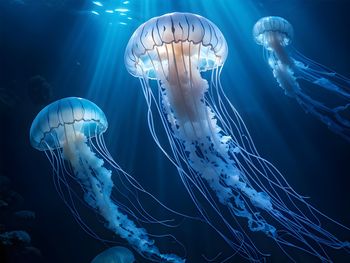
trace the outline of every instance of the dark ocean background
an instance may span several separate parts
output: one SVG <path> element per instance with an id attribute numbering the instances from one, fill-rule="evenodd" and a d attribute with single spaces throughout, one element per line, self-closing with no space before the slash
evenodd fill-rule
<path id="1" fill-rule="evenodd" d="M 76 222 L 58 195 L 53 185 L 51 167 L 44 154 L 32 148 L 29 141 L 29 131 L 32 120 L 45 105 L 63 97 L 76 96 L 88 99 L 96 103 L 106 114 L 109 124 L 105 137 L 108 148 L 119 164 L 141 182 L 143 186 L 170 207 L 188 214 L 197 215 L 196 210 L 183 186 L 175 169 L 154 143 L 147 126 L 146 105 L 138 80 L 126 72 L 123 58 L 126 45 L 133 31 L 143 22 L 152 17 L 173 11 L 197 13 L 209 19 L 221 29 L 228 43 L 229 55 L 222 74 L 222 84 L 230 99 L 245 121 L 261 155 L 270 161 L 282 172 L 289 183 L 301 194 L 310 197 L 310 202 L 331 217 L 350 227 L 350 144 L 329 130 L 325 125 L 303 110 L 296 102 L 285 95 L 274 79 L 270 69 L 263 59 L 262 50 L 252 39 L 252 27 L 261 16 L 276 15 L 286 18 L 294 27 L 295 35 L 293 45 L 303 54 L 345 76 L 350 76 L 350 1 L 346 0 L 164 0 L 131 0 L 128 5 L 131 21 L 120 15 L 111 15 L 99 10 L 91 1 L 75 0 L 0 0 L 0 96 L 5 99 L 0 100 L 0 175 L 11 179 L 11 189 L 19 194 L 11 206 L 0 209 L 0 233 L 13 230 L 26 230 L 31 236 L 31 245 L 39 250 L 22 252 L 21 248 L 1 246 L 0 262 L 87 262 L 109 246 L 87 235 Z M 186 251 L 180 246 L 168 239 L 160 239 L 157 244 L 163 251 L 174 252 L 186 257 L 189 262 L 206 262 L 202 255 L 212 259 L 220 252 L 227 257 L 231 255 L 229 247 L 204 223 L 174 217 L 145 197 L 143 205 L 159 218 L 175 218 L 179 226 L 169 229 L 157 226 L 146 226 L 151 233 L 171 233 L 186 247 Z M 266 262 L 288 262 L 287 258 L 272 240 L 260 234 L 253 234 L 254 241 L 262 251 L 271 255 Z M 125 242 L 104 229 L 103 221 L 87 209 L 82 209 L 81 214 L 91 226 L 106 239 L 113 240 L 128 247 Z M 342 251 L 328 250 L 333 262 L 350 262 L 350 255 Z M 35 219 L 13 218 L 13 213 L 19 210 L 30 210 L 35 212 Z M 290 250 L 297 262 L 319 262 L 298 251 Z M 350 234 L 330 225 L 330 230 L 346 240 L 350 240 Z M 237 256 L 227 262 L 246 262 Z M 107 5 L 116 2 L 115 8 L 119 7 L 118 1 L 100 1 Z M 91 14 L 92 10 L 100 11 L 100 15 Z M 142 257 L 137 256 L 138 262 L 146 262 Z"/>

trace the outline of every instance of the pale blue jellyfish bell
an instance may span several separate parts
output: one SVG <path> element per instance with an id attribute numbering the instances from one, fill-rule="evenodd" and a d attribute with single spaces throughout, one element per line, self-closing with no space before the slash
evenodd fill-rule
<path id="1" fill-rule="evenodd" d="M 133 263 L 135 262 L 135 258 L 132 252 L 128 249 L 124 247 L 116 246 L 117 247 L 112 247 L 102 252 L 95 257 L 91 262 L 92 263 Z"/>
<path id="2" fill-rule="evenodd" d="M 154 240 L 150 239 L 146 230 L 137 226 L 130 218 L 135 216 L 130 210 L 111 196 L 114 186 L 112 179 L 112 171 L 105 168 L 105 162 L 114 167 L 114 171 L 126 177 L 132 186 L 142 191 L 141 186 L 117 165 L 108 151 L 103 138 L 103 133 L 107 130 L 108 124 L 105 115 L 101 109 L 89 100 L 73 97 L 68 97 L 52 103 L 41 110 L 34 120 L 30 130 L 30 143 L 36 149 L 45 152 L 53 168 L 55 186 L 58 192 L 84 230 L 96 237 L 92 230 L 85 224 L 78 211 L 75 198 L 80 198 L 70 185 L 70 178 L 80 185 L 85 203 L 98 213 L 106 222 L 106 227 L 122 238 L 128 241 L 130 245 L 142 255 L 154 261 L 183 262 L 179 257 L 171 254 L 161 254 L 154 244 Z"/>
<path id="3" fill-rule="evenodd" d="M 256 43 L 264 47 L 264 57 L 270 66 L 277 81 L 280 87 L 284 89 L 286 95 L 294 97 L 303 108 L 323 122 L 333 131 L 339 134 L 350 142 L 350 79 L 343 76 L 308 58 L 303 55 L 291 46 L 293 35 L 293 26 L 284 18 L 273 16 L 268 17 L 264 17 L 257 21 L 253 29 L 253 35 Z M 302 80 L 308 82 L 318 88 L 316 89 L 309 88 L 310 84 L 302 83 Z"/>
<path id="4" fill-rule="evenodd" d="M 329 260 L 324 247 L 342 248 L 347 247 L 348 243 L 340 241 L 332 234 L 321 228 L 320 222 L 324 220 L 336 223 L 306 202 L 304 198 L 295 192 L 277 169 L 271 163 L 260 156 L 240 115 L 228 99 L 221 84 L 220 76 L 228 51 L 227 43 L 222 33 L 214 23 L 201 16 L 189 13 L 172 13 L 151 19 L 140 26 L 134 33 L 130 39 L 125 52 L 125 64 L 129 73 L 138 78 L 148 105 L 148 120 L 151 133 L 156 143 L 176 167 L 181 179 L 202 216 L 232 248 L 232 252 L 253 261 L 260 261 L 266 255 L 261 253 L 239 222 L 244 222 L 252 232 L 261 232 L 272 238 L 288 254 L 285 247 L 296 247 L 325 261 Z M 158 127 L 163 127 L 168 140 L 164 142 L 158 134 Z M 155 124 L 154 113 L 159 114 L 162 126 Z M 201 74 L 205 70 L 211 78 L 208 82 Z M 171 152 L 163 145 L 169 141 Z M 231 217 L 224 216 L 221 210 L 226 210 Z M 206 200 L 208 204 L 203 204 L 198 200 Z"/>

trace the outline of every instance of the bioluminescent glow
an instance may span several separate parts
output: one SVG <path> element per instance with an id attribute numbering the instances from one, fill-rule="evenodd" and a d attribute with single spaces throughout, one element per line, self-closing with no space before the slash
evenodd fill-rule
<path id="1" fill-rule="evenodd" d="M 261 261 L 263 256 L 239 222 L 245 222 L 250 231 L 263 233 L 276 242 L 289 257 L 286 247 L 293 247 L 317 257 L 323 261 L 330 261 L 324 247 L 350 249 L 350 244 L 342 241 L 321 227 L 321 222 L 334 223 L 349 231 L 348 227 L 343 226 L 326 216 L 308 203 L 304 197 L 295 192 L 275 166 L 260 156 L 244 122 L 227 97 L 221 84 L 220 77 L 228 52 L 228 46 L 222 33 L 216 25 L 204 17 L 189 13 L 172 13 L 151 19 L 143 24 L 135 31 L 130 39 L 125 52 L 125 65 L 130 74 L 138 78 L 148 105 L 148 122 L 150 131 L 156 143 L 175 166 L 190 196 L 203 217 L 225 240 L 233 249 L 233 253 L 237 253 L 251 261 Z M 167 152 L 160 139 L 154 117 L 157 113 L 168 139 L 172 153 Z M 212 220 L 208 213 L 209 209 L 215 212 L 220 220 Z M 209 82 L 201 76 L 202 72 L 211 77 Z M 197 200 L 208 200 L 205 205 Z M 155 80 L 156 86 L 152 87 L 151 80 Z M 227 228 L 227 232 L 219 231 L 223 227 Z"/>
<path id="2" fill-rule="evenodd" d="M 74 198 L 79 196 L 70 184 L 69 179 L 75 180 L 81 188 L 85 203 L 98 213 L 106 222 L 105 226 L 115 234 L 128 241 L 131 246 L 146 258 L 156 261 L 184 262 L 178 256 L 170 254 L 161 254 L 144 228 L 138 227 L 129 217 L 135 218 L 135 214 L 127 207 L 112 196 L 112 192 L 118 190 L 119 186 L 115 186 L 112 179 L 112 171 L 105 168 L 105 163 L 110 164 L 119 175 L 125 177 L 126 181 L 137 190 L 144 191 L 140 185 L 129 175 L 122 170 L 109 153 L 103 138 L 103 134 L 107 129 L 108 125 L 106 117 L 100 108 L 92 102 L 85 99 L 71 97 L 56 101 L 42 109 L 34 120 L 30 130 L 30 142 L 35 149 L 45 152 L 53 168 L 55 186 L 60 196 L 73 214 L 78 223 L 89 233 L 96 237 L 93 231 L 87 227 L 77 209 L 77 205 Z M 122 186 L 127 187 L 123 182 Z"/>
<path id="3" fill-rule="evenodd" d="M 105 10 L 106 14 L 107 13 L 113 14 L 115 12 L 112 10 Z"/>
<path id="4" fill-rule="evenodd" d="M 280 17 L 271 16 L 262 18 L 254 25 L 253 34 L 256 42 L 264 47 L 264 57 L 270 66 L 279 85 L 285 92 L 285 94 L 296 99 L 306 112 L 311 113 L 328 126 L 333 131 L 350 141 L 350 79 L 343 76 L 312 60 L 306 57 L 290 46 L 293 38 L 293 27 L 288 21 Z M 317 89 L 311 90 L 305 85 L 301 85 L 300 80 L 304 80 L 317 86 Z"/>
<path id="5" fill-rule="evenodd" d="M 101 15 L 99 13 L 95 11 L 91 11 L 92 14 L 97 15 Z"/>

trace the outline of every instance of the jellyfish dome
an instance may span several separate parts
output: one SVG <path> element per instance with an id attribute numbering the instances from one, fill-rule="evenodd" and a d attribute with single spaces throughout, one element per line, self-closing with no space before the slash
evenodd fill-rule
<path id="1" fill-rule="evenodd" d="M 305 201 L 304 197 L 295 192 L 275 166 L 260 156 L 247 128 L 243 120 L 224 92 L 220 79 L 224 63 L 228 53 L 228 48 L 224 36 L 213 23 L 198 15 L 186 13 L 172 13 L 150 19 L 139 27 L 131 37 L 125 51 L 125 65 L 131 75 L 138 77 L 148 106 L 147 113 L 149 128 L 155 142 L 175 166 L 180 178 L 203 219 L 223 238 L 232 249 L 232 254 L 241 256 L 251 262 L 263 262 L 266 255 L 259 250 L 246 232 L 245 227 L 252 232 L 260 232 L 272 239 L 285 251 L 286 247 L 293 247 L 317 257 L 323 261 L 329 260 L 324 247 L 343 248 L 349 249 L 349 243 L 341 241 L 321 227 L 321 219 L 331 220 Z M 282 20 L 271 18 L 262 23 L 271 33 L 275 32 L 282 46 L 290 42 L 293 30 Z M 261 26 L 256 27 L 262 32 Z M 219 261 L 225 262 L 227 258 Z M 154 122 L 160 121 L 160 125 Z"/>
<path id="2" fill-rule="evenodd" d="M 267 48 L 270 48 L 270 46 L 275 40 L 282 46 L 287 46 L 291 44 L 293 37 L 293 28 L 291 24 L 285 19 L 281 17 L 275 16 L 267 16 L 269 17 L 264 17 L 257 21 L 253 28 L 253 35 L 255 40 L 257 44 L 262 45 Z"/>
<path id="3" fill-rule="evenodd" d="M 162 254 L 155 245 L 145 229 L 136 225 L 131 218 L 150 223 L 158 223 L 144 209 L 138 199 L 129 204 L 136 210 L 133 211 L 124 203 L 119 200 L 125 193 L 121 192 L 120 187 L 116 188 L 112 179 L 112 170 L 105 168 L 105 163 L 109 164 L 118 175 L 125 190 L 129 192 L 137 191 L 142 192 L 150 196 L 135 179 L 121 169 L 110 154 L 103 139 L 103 134 L 107 129 L 108 125 L 105 114 L 98 106 L 88 100 L 74 97 L 70 97 L 56 101 L 41 110 L 34 120 L 30 130 L 30 142 L 34 148 L 45 153 L 53 167 L 54 183 L 58 193 L 70 210 L 76 220 L 88 234 L 96 238 L 100 239 L 86 223 L 78 211 L 77 199 L 82 200 L 71 183 L 75 181 L 81 189 L 84 203 L 102 217 L 106 223 L 105 226 L 115 234 L 128 241 L 131 246 L 144 257 L 153 261 L 178 262 L 185 262 L 179 257 L 172 254 Z M 116 197 L 112 197 L 112 193 L 116 191 L 121 194 Z"/>
<path id="4" fill-rule="evenodd" d="M 189 13 L 171 13 L 156 17 L 151 19 L 143 24 L 135 31 L 128 44 L 125 55 L 125 64 L 130 74 L 136 77 L 144 77 L 156 79 L 158 74 L 165 74 L 166 78 L 170 73 L 168 67 L 172 61 L 171 57 L 174 56 L 180 60 L 186 59 L 190 63 L 195 63 L 201 72 L 212 69 L 221 65 L 225 62 L 228 50 L 226 40 L 217 26 L 207 19 L 201 16 Z"/>
<path id="5" fill-rule="evenodd" d="M 279 17 L 270 16 L 259 19 L 253 27 L 253 36 L 257 44 L 262 45 L 264 58 L 270 67 L 277 82 L 284 91 L 286 95 L 295 99 L 307 113 L 313 115 L 328 126 L 330 130 L 340 135 L 350 142 L 350 80 L 348 77 L 341 75 L 321 64 L 312 60 L 301 53 L 290 45 L 293 37 L 293 29 L 290 23 L 283 18 Z M 312 85 L 306 85 L 302 82 L 307 82 Z"/>
<path id="6" fill-rule="evenodd" d="M 92 263 L 133 263 L 135 262 L 135 258 L 132 252 L 128 249 L 124 247 L 116 246 L 117 247 L 112 247 L 102 252 L 95 257 L 91 262 Z"/>
<path id="7" fill-rule="evenodd" d="M 200 125 L 206 117 L 205 108 L 199 106 L 206 90 L 208 86 L 206 80 L 202 79 L 200 75 L 202 71 L 212 71 L 221 67 L 224 63 L 226 59 L 228 50 L 226 41 L 222 33 L 212 22 L 201 16 L 189 13 L 172 13 L 151 19 L 139 27 L 130 39 L 125 52 L 125 65 L 130 74 L 144 80 L 149 79 L 155 79 L 165 92 L 174 112 L 179 116 L 178 121 L 182 123 L 186 128 L 188 133 L 193 134 L 201 131 L 190 123 L 195 122 Z"/>
<path id="8" fill-rule="evenodd" d="M 90 101 L 82 98 L 69 97 L 57 101 L 47 106 L 42 110 L 40 112 L 34 120 L 30 130 L 30 141 L 32 146 L 37 150 L 44 151 L 52 149 L 62 148 L 67 139 L 67 134 L 82 134 L 88 138 L 95 137 L 105 132 L 109 126 L 105 115 L 101 109 L 97 105 Z"/>

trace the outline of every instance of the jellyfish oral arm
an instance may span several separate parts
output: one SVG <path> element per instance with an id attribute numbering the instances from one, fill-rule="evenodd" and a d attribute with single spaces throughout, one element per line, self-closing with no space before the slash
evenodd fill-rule
<path id="1" fill-rule="evenodd" d="M 224 136 L 221 129 L 218 125 L 214 114 L 210 108 L 205 105 L 203 101 L 199 102 L 205 113 L 203 118 L 196 122 L 186 122 L 182 121 L 176 116 L 170 105 L 166 100 L 162 103 L 167 103 L 168 115 L 172 115 L 168 120 L 173 120 L 171 126 L 176 138 L 181 141 L 187 154 L 188 163 L 195 172 L 204 179 L 215 193 L 222 204 L 228 206 L 233 213 L 237 216 L 247 218 L 249 227 L 253 231 L 263 231 L 273 236 L 275 229 L 262 220 L 257 220 L 255 216 L 246 207 L 242 198 L 248 198 L 251 203 L 264 210 L 272 211 L 273 207 L 271 202 L 268 196 L 262 192 L 258 192 L 247 183 L 247 178 L 243 175 L 230 155 L 237 154 L 236 150 L 232 148 L 232 139 L 228 136 Z M 182 122 L 187 125 L 177 125 Z"/>
<path id="2" fill-rule="evenodd" d="M 227 43 L 222 33 L 212 22 L 198 15 L 187 13 L 172 13 L 151 19 L 140 26 L 134 33 L 130 39 L 125 52 L 125 64 L 130 74 L 139 78 L 148 106 L 148 119 L 150 131 L 156 143 L 177 168 L 181 179 L 193 201 L 203 217 L 224 239 L 236 252 L 251 261 L 261 261 L 263 255 L 256 247 L 236 217 L 242 217 L 251 231 L 264 233 L 273 239 L 285 253 L 284 246 L 294 247 L 311 254 L 323 261 L 331 261 L 323 247 L 348 248 L 350 243 L 340 241 L 333 235 L 322 228 L 318 216 L 337 223 L 310 205 L 290 187 L 279 171 L 270 163 L 259 155 L 242 119 L 227 98 L 221 86 L 220 73 L 228 53 Z M 294 75 L 297 67 L 285 48 L 290 44 L 294 32 L 287 20 L 277 17 L 267 17 L 255 24 L 253 32 L 257 43 L 267 48 L 266 57 L 280 84 L 290 95 L 297 98 L 302 93 Z M 157 136 L 152 114 L 154 108 L 158 110 L 161 122 L 165 129 L 172 155 L 167 153 Z M 219 222 L 213 220 L 199 200 L 206 200 Z M 154 95 L 149 79 L 157 79 L 159 96 Z M 208 83 L 200 74 L 208 70 L 212 77 L 208 94 Z M 230 232 L 227 236 L 217 229 L 218 224 Z M 228 217 L 222 213 L 222 209 L 226 210 Z"/>
<path id="3" fill-rule="evenodd" d="M 314 223 L 302 212 L 295 203 L 300 203 L 314 213 L 323 215 L 306 203 L 303 198 L 294 192 L 290 187 L 283 186 L 280 181 L 284 178 L 277 179 L 269 178 L 262 171 L 258 171 L 260 179 L 252 176 L 252 172 L 245 173 L 245 165 L 237 158 L 246 154 L 245 149 L 235 143 L 233 139 L 229 136 L 218 126 L 216 117 L 213 111 L 204 101 L 199 101 L 206 110 L 206 124 L 196 126 L 196 122 L 191 124 L 190 128 L 178 124 L 183 123 L 172 108 L 163 92 L 163 101 L 174 136 L 183 145 L 186 155 L 182 157 L 190 168 L 194 170 L 197 176 L 203 178 L 215 193 L 220 203 L 229 208 L 232 215 L 246 219 L 249 229 L 254 232 L 262 232 L 271 237 L 280 244 L 297 247 L 326 261 L 328 260 L 326 255 L 322 255 L 306 238 L 317 240 L 317 246 L 325 244 L 337 248 L 349 247 L 349 242 L 342 242 L 330 233 L 320 227 L 318 222 Z M 291 205 L 298 209 L 294 213 L 281 198 L 279 191 L 286 195 L 288 199 L 292 200 Z M 285 232 L 293 241 L 287 241 L 278 234 L 277 226 L 285 228 Z M 272 218 L 277 227 L 264 218 L 264 214 Z M 270 191 L 266 185 L 273 185 Z M 191 132 L 192 127 L 196 127 L 195 132 Z M 267 161 L 260 159 L 263 163 Z"/>
<path id="4" fill-rule="evenodd" d="M 284 89 L 286 95 L 295 98 L 305 111 L 312 114 L 329 127 L 334 132 L 340 135 L 350 142 L 350 79 L 341 75 L 318 63 L 306 57 L 290 46 L 293 35 L 293 27 L 288 21 L 280 17 L 271 16 L 262 18 L 255 23 L 253 30 L 253 34 L 256 42 L 264 47 L 264 56 L 272 70 L 273 74 L 281 88 Z M 301 79 L 314 85 L 316 89 L 307 84 L 301 83 Z"/>
<path id="5" fill-rule="evenodd" d="M 295 97 L 297 93 L 301 92 L 300 91 L 300 87 L 295 76 L 294 77 L 294 72 L 292 68 L 289 66 L 284 64 L 279 61 L 276 61 L 271 59 L 269 62 L 273 72 L 273 74 L 278 83 L 280 87 L 284 90 L 285 94 L 291 97 Z"/>
<path id="6" fill-rule="evenodd" d="M 192 47 L 181 42 L 179 43 L 164 44 L 160 49 L 165 49 L 167 58 L 167 64 L 165 67 L 162 62 L 159 64 L 159 68 L 157 75 L 165 92 L 174 113 L 184 126 L 191 126 L 193 134 L 197 131 L 196 127 L 202 123 L 205 116 L 205 108 L 201 100 L 203 100 L 205 91 L 208 87 L 206 80 L 202 79 L 198 70 L 194 65 L 197 59 L 196 57 L 190 54 L 199 52 L 200 46 Z M 185 46 L 189 54 L 183 54 Z"/>
<path id="7" fill-rule="evenodd" d="M 313 115 L 328 126 L 334 132 L 340 135 L 350 142 L 350 80 L 328 69 L 305 57 L 296 50 L 291 50 L 292 55 L 289 60 L 293 63 L 286 63 L 281 60 L 277 52 L 267 51 L 267 60 L 272 70 L 273 74 L 279 85 L 285 92 L 285 94 L 296 99 L 305 111 Z M 309 91 L 303 86 L 299 84 L 300 79 L 316 85 L 318 93 Z M 322 97 L 318 94 L 325 94 Z"/>
<path id="8" fill-rule="evenodd" d="M 129 219 L 127 215 L 121 212 L 119 207 L 111 200 L 111 195 L 113 186 L 113 182 L 111 178 L 112 172 L 103 166 L 104 162 L 93 153 L 86 142 L 87 138 L 82 133 L 76 133 L 72 136 L 67 138 L 67 142 L 63 146 L 63 155 L 65 160 L 69 162 L 74 172 L 74 175 L 84 190 L 84 200 L 90 207 L 94 209 L 106 220 L 108 228 L 121 237 L 126 240 L 140 253 L 153 260 L 164 260 L 170 262 L 185 262 L 174 254 L 161 254 L 157 247 L 154 245 L 154 241 L 148 238 L 148 235 L 145 229 L 137 227 L 134 222 Z"/>
<path id="9" fill-rule="evenodd" d="M 208 82 L 202 78 L 197 65 L 198 61 L 195 55 L 191 56 L 192 52 L 189 50 L 185 57 L 183 51 L 182 44 L 166 44 L 167 54 L 168 68 L 160 70 L 158 74 L 161 82 L 163 104 L 167 112 L 168 120 L 177 139 L 179 139 L 184 146 L 187 156 L 188 162 L 198 175 L 205 179 L 210 187 L 216 194 L 221 203 L 229 206 L 234 214 L 238 216 L 247 218 L 251 230 L 256 231 L 260 230 L 274 235 L 274 228 L 266 223 L 262 220 L 258 220 L 256 216 L 248 211 L 240 195 L 242 195 L 249 199 L 253 204 L 262 209 L 272 210 L 272 205 L 267 195 L 256 191 L 243 179 L 242 172 L 238 169 L 236 164 L 229 155 L 234 153 L 229 144 L 233 140 L 228 136 L 223 136 L 212 109 L 205 104 L 204 95 L 208 88 Z M 234 195 L 233 191 L 237 191 L 239 194 Z M 168 72 L 164 77 L 163 72 Z"/>

